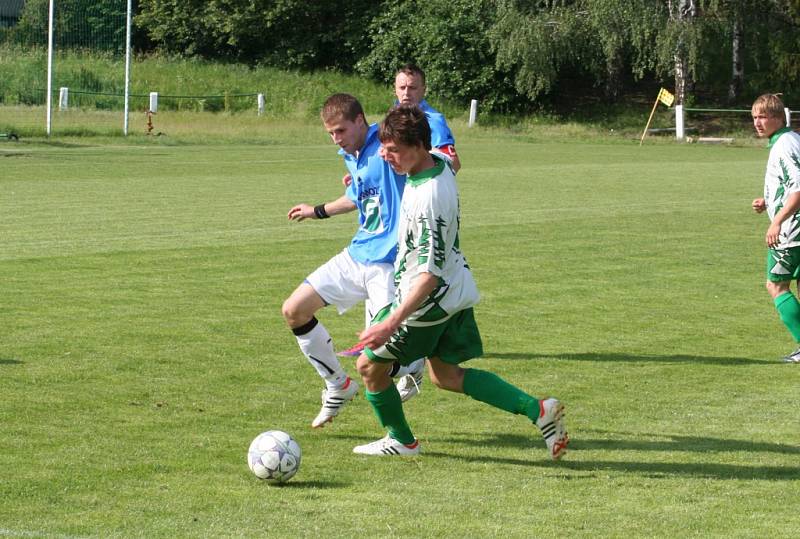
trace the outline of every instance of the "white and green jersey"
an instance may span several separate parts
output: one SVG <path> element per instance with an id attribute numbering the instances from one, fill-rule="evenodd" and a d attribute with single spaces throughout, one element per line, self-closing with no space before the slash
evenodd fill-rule
<path id="1" fill-rule="evenodd" d="M 401 207 L 399 229 L 399 248 L 395 264 L 395 299 L 393 307 L 399 305 L 412 288 L 418 276 L 423 273 L 430 273 L 438 277 L 439 284 L 430 295 L 406 321 L 407 325 L 418 326 L 438 324 L 444 322 L 457 312 L 475 305 L 479 299 L 479 293 L 466 261 L 459 248 L 459 223 L 460 219 L 458 191 L 454 173 L 444 160 L 434 155 L 435 166 L 417 175 L 407 177 Z"/>
<path id="2" fill-rule="evenodd" d="M 790 194 L 800 191 L 800 135 L 787 128 L 778 131 L 771 136 L 769 146 L 771 148 L 767 165 L 764 188 L 764 197 L 770 221 L 783 208 L 787 198 Z M 782 249 L 800 246 L 800 215 L 796 213 L 782 223 L 781 232 L 777 248 Z"/>

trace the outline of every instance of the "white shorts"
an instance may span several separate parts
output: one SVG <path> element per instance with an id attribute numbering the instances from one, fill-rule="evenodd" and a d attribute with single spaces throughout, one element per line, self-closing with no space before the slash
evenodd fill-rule
<path id="1" fill-rule="evenodd" d="M 394 269 L 392 264 L 385 263 L 363 264 L 352 259 L 346 247 L 342 252 L 332 258 L 308 276 L 305 281 L 316 291 L 327 304 L 336 306 L 340 315 L 361 301 L 366 301 L 368 321 L 379 310 L 393 301 L 394 297 Z"/>

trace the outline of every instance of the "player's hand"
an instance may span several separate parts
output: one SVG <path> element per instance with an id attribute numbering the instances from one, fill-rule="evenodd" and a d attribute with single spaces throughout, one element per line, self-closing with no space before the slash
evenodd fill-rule
<path id="1" fill-rule="evenodd" d="M 290 209 L 287 216 L 289 220 L 294 221 L 301 221 L 305 219 L 310 219 L 315 216 L 313 207 L 307 204 L 299 204 Z"/>
<path id="2" fill-rule="evenodd" d="M 766 206 L 765 199 L 763 198 L 757 198 L 753 200 L 752 205 L 753 210 L 757 213 L 761 213 L 766 210 Z"/>
<path id="3" fill-rule="evenodd" d="M 779 241 L 781 227 L 779 223 L 772 223 L 768 229 L 765 238 L 766 244 L 771 248 L 777 248 Z"/>
<path id="4" fill-rule="evenodd" d="M 352 183 L 352 177 L 349 173 L 344 175 L 341 181 L 344 186 L 347 187 Z"/>
<path id="5" fill-rule="evenodd" d="M 359 343 L 365 347 L 373 350 L 388 342 L 392 334 L 396 331 L 397 327 L 387 320 L 376 324 L 375 324 L 366 329 L 359 334 L 360 339 Z"/>

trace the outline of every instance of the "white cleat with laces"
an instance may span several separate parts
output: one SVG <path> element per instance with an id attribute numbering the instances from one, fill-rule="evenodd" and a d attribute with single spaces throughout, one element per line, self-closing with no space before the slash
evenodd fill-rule
<path id="1" fill-rule="evenodd" d="M 354 447 L 353 452 L 357 454 L 381 456 L 413 456 L 420 454 L 420 446 L 419 441 L 415 439 L 413 444 L 404 444 L 392 438 L 388 433 L 385 437 L 371 443 Z"/>
<path id="2" fill-rule="evenodd" d="M 353 399 L 359 388 L 358 384 L 348 377 L 344 386 L 340 389 L 326 389 L 322 391 L 322 407 L 319 413 L 312 422 L 312 428 L 319 428 L 330 422 L 336 417 L 347 402 Z"/>

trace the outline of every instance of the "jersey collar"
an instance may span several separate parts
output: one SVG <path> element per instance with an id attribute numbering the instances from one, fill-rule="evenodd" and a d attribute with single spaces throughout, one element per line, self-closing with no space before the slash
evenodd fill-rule
<path id="1" fill-rule="evenodd" d="M 432 154 L 435 164 L 432 168 L 429 168 L 415 175 L 408 175 L 406 181 L 410 185 L 415 187 L 423 184 L 434 177 L 440 175 L 444 170 L 445 165 L 444 160 Z"/>
<path id="2" fill-rule="evenodd" d="M 767 148 L 771 148 L 777 141 L 780 136 L 785 133 L 791 131 L 791 129 L 787 127 L 783 127 L 775 132 L 770 136 L 769 141 Z"/>

